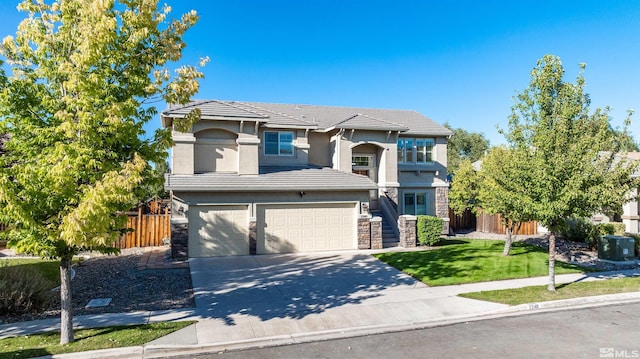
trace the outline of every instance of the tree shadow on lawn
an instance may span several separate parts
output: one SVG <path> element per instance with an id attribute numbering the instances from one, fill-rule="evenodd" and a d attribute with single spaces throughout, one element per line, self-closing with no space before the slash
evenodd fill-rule
<path id="1" fill-rule="evenodd" d="M 331 308 L 363 303 L 367 299 L 383 296 L 382 291 L 394 288 L 412 288 L 417 284 L 414 279 L 368 255 L 343 256 L 335 255 L 286 255 L 267 255 L 211 258 L 198 258 L 190 260 L 191 272 L 198 314 L 207 317 L 222 319 L 228 325 L 236 325 L 234 315 L 245 315 L 257 317 L 264 321 L 276 318 L 288 318 L 299 319 L 312 314 L 321 313 Z"/>
<path id="2" fill-rule="evenodd" d="M 495 240 L 479 241 L 455 241 L 461 245 L 454 245 L 445 241 L 441 247 L 434 250 L 410 252 L 392 252 L 375 255 L 381 260 L 430 285 L 447 285 L 527 277 L 530 266 L 548 265 L 548 258 L 543 265 L 540 259 L 532 258 L 533 253 L 546 253 L 543 249 L 533 246 L 520 243 L 513 243 L 510 256 L 502 256 L 504 242 Z M 581 267 L 556 260 L 556 268 L 560 269 L 583 271 Z M 493 267 L 495 271 L 517 271 L 513 275 L 495 276 L 488 275 L 485 279 L 483 272 L 491 271 Z"/>
<path id="3" fill-rule="evenodd" d="M 430 285 L 433 285 L 432 281 L 442 278 L 453 277 L 458 277 L 467 272 L 482 269 L 479 265 L 475 264 L 478 260 L 492 256 L 485 251 L 476 251 L 466 245 L 470 241 L 460 241 L 462 245 L 455 245 L 445 242 L 443 246 L 435 250 L 408 252 L 393 252 L 385 253 L 375 256 L 384 262 Z M 464 267 L 457 266 L 460 263 L 465 263 Z"/>

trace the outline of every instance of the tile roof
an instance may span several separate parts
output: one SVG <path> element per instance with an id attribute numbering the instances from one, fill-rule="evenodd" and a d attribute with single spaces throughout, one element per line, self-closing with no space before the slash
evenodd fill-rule
<path id="1" fill-rule="evenodd" d="M 359 113 L 338 123 L 333 126 L 334 128 L 349 129 L 363 129 L 391 131 L 407 131 L 410 129 L 408 127 L 401 125 L 388 121 L 383 120 L 370 116 L 363 114 Z"/>
<path id="2" fill-rule="evenodd" d="M 210 100 L 212 101 L 196 101 L 188 105 L 178 107 L 172 106 L 162 112 L 162 117 L 170 117 L 184 115 L 195 106 L 200 108 L 204 119 L 208 116 L 241 117 L 246 113 L 248 118 L 258 118 L 265 119 L 266 127 L 281 127 L 294 126 L 315 129 L 326 130 L 332 128 L 359 129 L 371 129 L 393 131 L 400 131 L 408 135 L 421 135 L 444 136 L 452 135 L 452 131 L 440 125 L 416 111 L 327 106 L 286 104 L 251 102 Z"/>
<path id="3" fill-rule="evenodd" d="M 282 191 L 341 190 L 373 190 L 379 187 L 367 177 L 355 174 L 342 172 L 324 167 L 302 166 L 260 166 L 259 175 L 241 175 L 230 173 L 210 173 L 190 175 L 178 175 L 170 174 L 166 175 L 165 186 L 166 190 L 183 191 Z"/>
<path id="4" fill-rule="evenodd" d="M 269 116 L 263 113 L 261 113 L 249 107 L 243 106 L 239 106 L 232 102 L 227 101 L 211 100 L 201 101 L 194 101 L 184 106 L 170 105 L 166 110 L 162 112 L 162 116 L 167 117 L 175 117 L 179 118 L 186 115 L 195 108 L 200 108 L 202 118 L 213 117 L 247 118 L 267 119 Z"/>

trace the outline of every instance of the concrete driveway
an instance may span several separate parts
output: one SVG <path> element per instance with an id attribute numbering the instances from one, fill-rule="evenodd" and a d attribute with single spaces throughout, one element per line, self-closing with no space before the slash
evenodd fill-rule
<path id="1" fill-rule="evenodd" d="M 393 325 L 405 325 L 429 319 L 448 317 L 452 315 L 463 315 L 478 309 L 469 307 L 467 302 L 471 300 L 440 293 L 396 269 L 377 260 L 367 253 L 354 251 L 312 254 L 288 254 L 189 259 L 197 312 L 204 320 L 197 324 L 197 343 L 233 341 L 270 337 L 303 335 L 318 332 Z M 492 305 L 487 310 L 503 308 L 503 305 Z"/>

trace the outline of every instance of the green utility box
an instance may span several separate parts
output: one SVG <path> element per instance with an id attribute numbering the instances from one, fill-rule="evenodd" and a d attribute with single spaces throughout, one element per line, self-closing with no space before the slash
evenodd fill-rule
<path id="1" fill-rule="evenodd" d="M 634 259 L 634 253 L 635 249 L 634 244 L 634 239 L 630 237 L 609 235 L 601 236 L 598 241 L 598 258 L 601 259 L 615 261 L 625 261 Z"/>

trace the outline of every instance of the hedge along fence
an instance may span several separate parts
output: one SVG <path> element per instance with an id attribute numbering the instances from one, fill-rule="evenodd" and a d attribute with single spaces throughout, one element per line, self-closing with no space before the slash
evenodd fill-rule
<path id="1" fill-rule="evenodd" d="M 421 245 L 429 245 L 429 246 L 437 244 L 440 240 L 444 223 L 443 219 L 437 217 L 424 215 L 417 215 L 417 234 L 418 240 Z"/>

